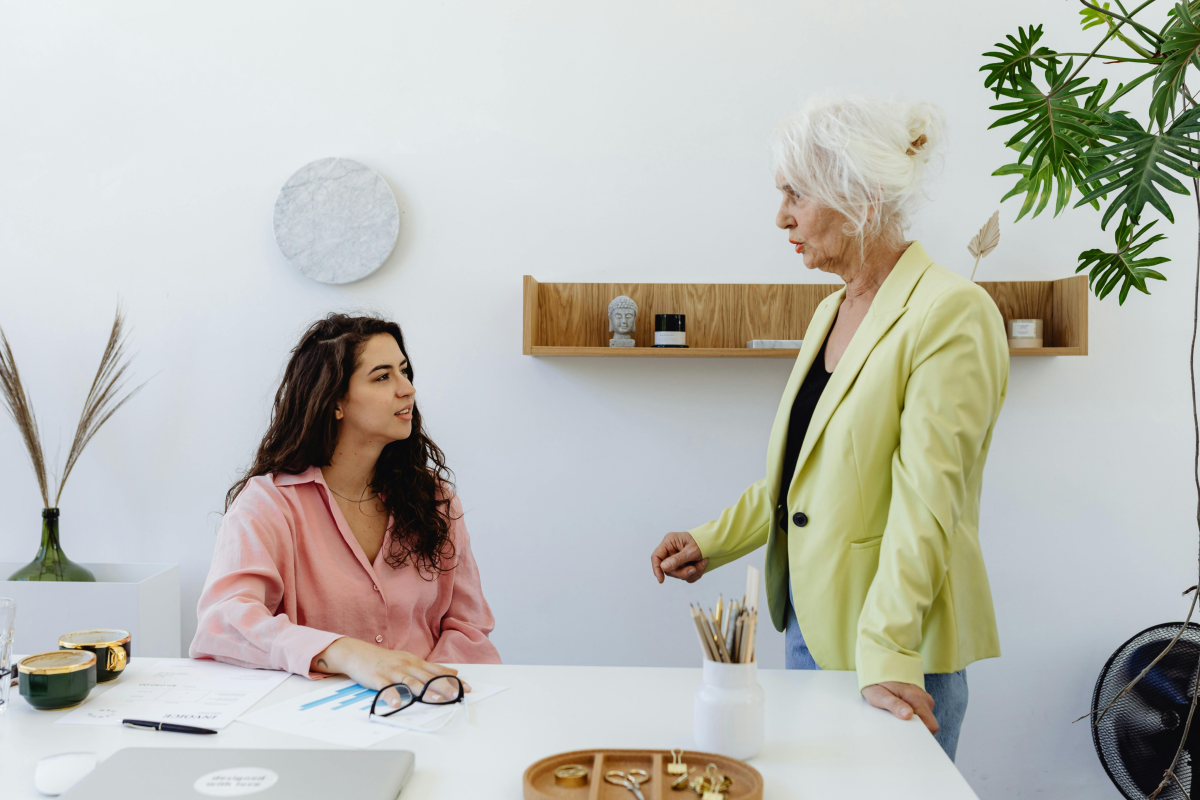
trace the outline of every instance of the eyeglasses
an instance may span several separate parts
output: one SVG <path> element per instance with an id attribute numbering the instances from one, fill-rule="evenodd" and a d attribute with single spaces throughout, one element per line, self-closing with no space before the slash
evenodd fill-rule
<path id="1" fill-rule="evenodd" d="M 392 684 L 384 687 L 377 692 L 369 710 L 369 719 L 374 722 L 380 722 L 414 730 L 427 732 L 437 730 L 449 722 L 455 715 L 424 714 L 406 715 L 396 718 L 398 713 L 419 703 L 431 706 L 448 706 L 461 703 L 465 708 L 463 684 L 456 676 L 438 676 L 425 683 L 417 694 L 408 685 L 401 683 Z M 433 725 L 406 724 L 411 720 L 414 724 L 428 719 L 434 715 Z"/>

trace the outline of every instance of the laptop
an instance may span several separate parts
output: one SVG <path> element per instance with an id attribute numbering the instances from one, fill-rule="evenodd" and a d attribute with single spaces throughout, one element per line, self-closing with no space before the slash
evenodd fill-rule
<path id="1" fill-rule="evenodd" d="M 252 800 L 328 800 L 332 798 L 354 798 L 358 800 L 395 800 L 413 771 L 414 753 L 407 751 L 207 749 L 125 748 L 116 752 L 61 797 L 75 800 L 128 800 L 132 798 L 172 798 L 246 797 Z"/>

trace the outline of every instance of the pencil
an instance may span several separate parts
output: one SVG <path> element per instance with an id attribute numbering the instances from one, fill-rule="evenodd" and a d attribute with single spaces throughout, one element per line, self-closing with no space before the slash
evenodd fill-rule
<path id="1" fill-rule="evenodd" d="M 708 643 L 706 635 L 702 627 L 699 616 L 695 608 L 689 605 L 695 628 L 699 637 L 704 657 L 708 660 L 717 661 L 713 656 L 711 648 Z"/>
<path id="2" fill-rule="evenodd" d="M 721 652 L 721 648 L 719 644 L 719 638 L 715 633 L 713 629 L 711 617 L 709 613 L 705 612 L 701 614 L 701 621 L 705 627 L 709 642 L 714 652 L 714 660 L 718 662 L 728 663 L 727 657 Z"/>
<path id="3" fill-rule="evenodd" d="M 705 648 L 705 652 L 709 660 L 719 662 L 720 658 L 717 653 L 704 618 L 703 610 L 698 607 L 693 609 L 693 618 Z"/>
<path id="4" fill-rule="evenodd" d="M 727 633 L 725 639 L 726 649 L 731 655 L 731 660 L 737 662 L 736 635 L 736 608 L 731 600 L 727 612 Z"/>
<path id="5" fill-rule="evenodd" d="M 705 635 L 705 640 L 711 654 L 711 660 L 718 662 L 722 661 L 719 651 L 716 646 L 711 626 L 711 622 L 706 612 L 701 608 L 697 608 L 698 613 L 697 619 Z"/>
<path id="6" fill-rule="evenodd" d="M 714 633 L 714 637 L 716 641 L 717 648 L 721 656 L 721 660 L 726 663 L 732 663 L 732 659 L 728 650 L 726 647 L 724 639 L 721 635 L 719 625 Z"/>

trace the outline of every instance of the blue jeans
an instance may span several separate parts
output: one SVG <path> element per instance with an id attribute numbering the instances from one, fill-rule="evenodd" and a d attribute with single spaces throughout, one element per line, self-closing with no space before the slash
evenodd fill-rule
<path id="1" fill-rule="evenodd" d="M 952 761 L 954 761 L 960 732 L 968 701 L 968 687 L 964 669 L 953 673 L 926 674 L 924 678 L 926 691 L 931 695 L 935 703 L 934 715 L 940 727 L 939 732 L 933 736 Z M 787 611 L 787 625 L 785 635 L 785 665 L 787 669 L 820 670 L 806 644 L 791 602 L 789 580 L 789 601 Z"/>

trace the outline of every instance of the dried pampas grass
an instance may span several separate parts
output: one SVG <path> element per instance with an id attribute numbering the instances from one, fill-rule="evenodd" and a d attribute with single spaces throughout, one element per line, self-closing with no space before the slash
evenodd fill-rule
<path id="1" fill-rule="evenodd" d="M 45 507 L 57 507 L 66 481 L 86 446 L 107 420 L 146 384 L 141 384 L 118 398 L 124 388 L 131 360 L 126 353 L 127 339 L 124 328 L 124 315 L 118 306 L 107 344 L 83 408 L 61 477 L 57 475 L 53 506 L 50 501 L 51 494 L 37 421 L 25 390 L 7 338 L 0 328 L 0 400 L 21 434 L 34 470 Z"/>
<path id="2" fill-rule="evenodd" d="M 0 399 L 4 404 L 6 410 L 17 426 L 24 442 L 36 477 L 45 507 L 50 507 L 49 498 L 49 490 L 39 432 L 35 415 L 28 401 L 12 352 L 11 347 L 1 328 L 0 331 Z"/>

